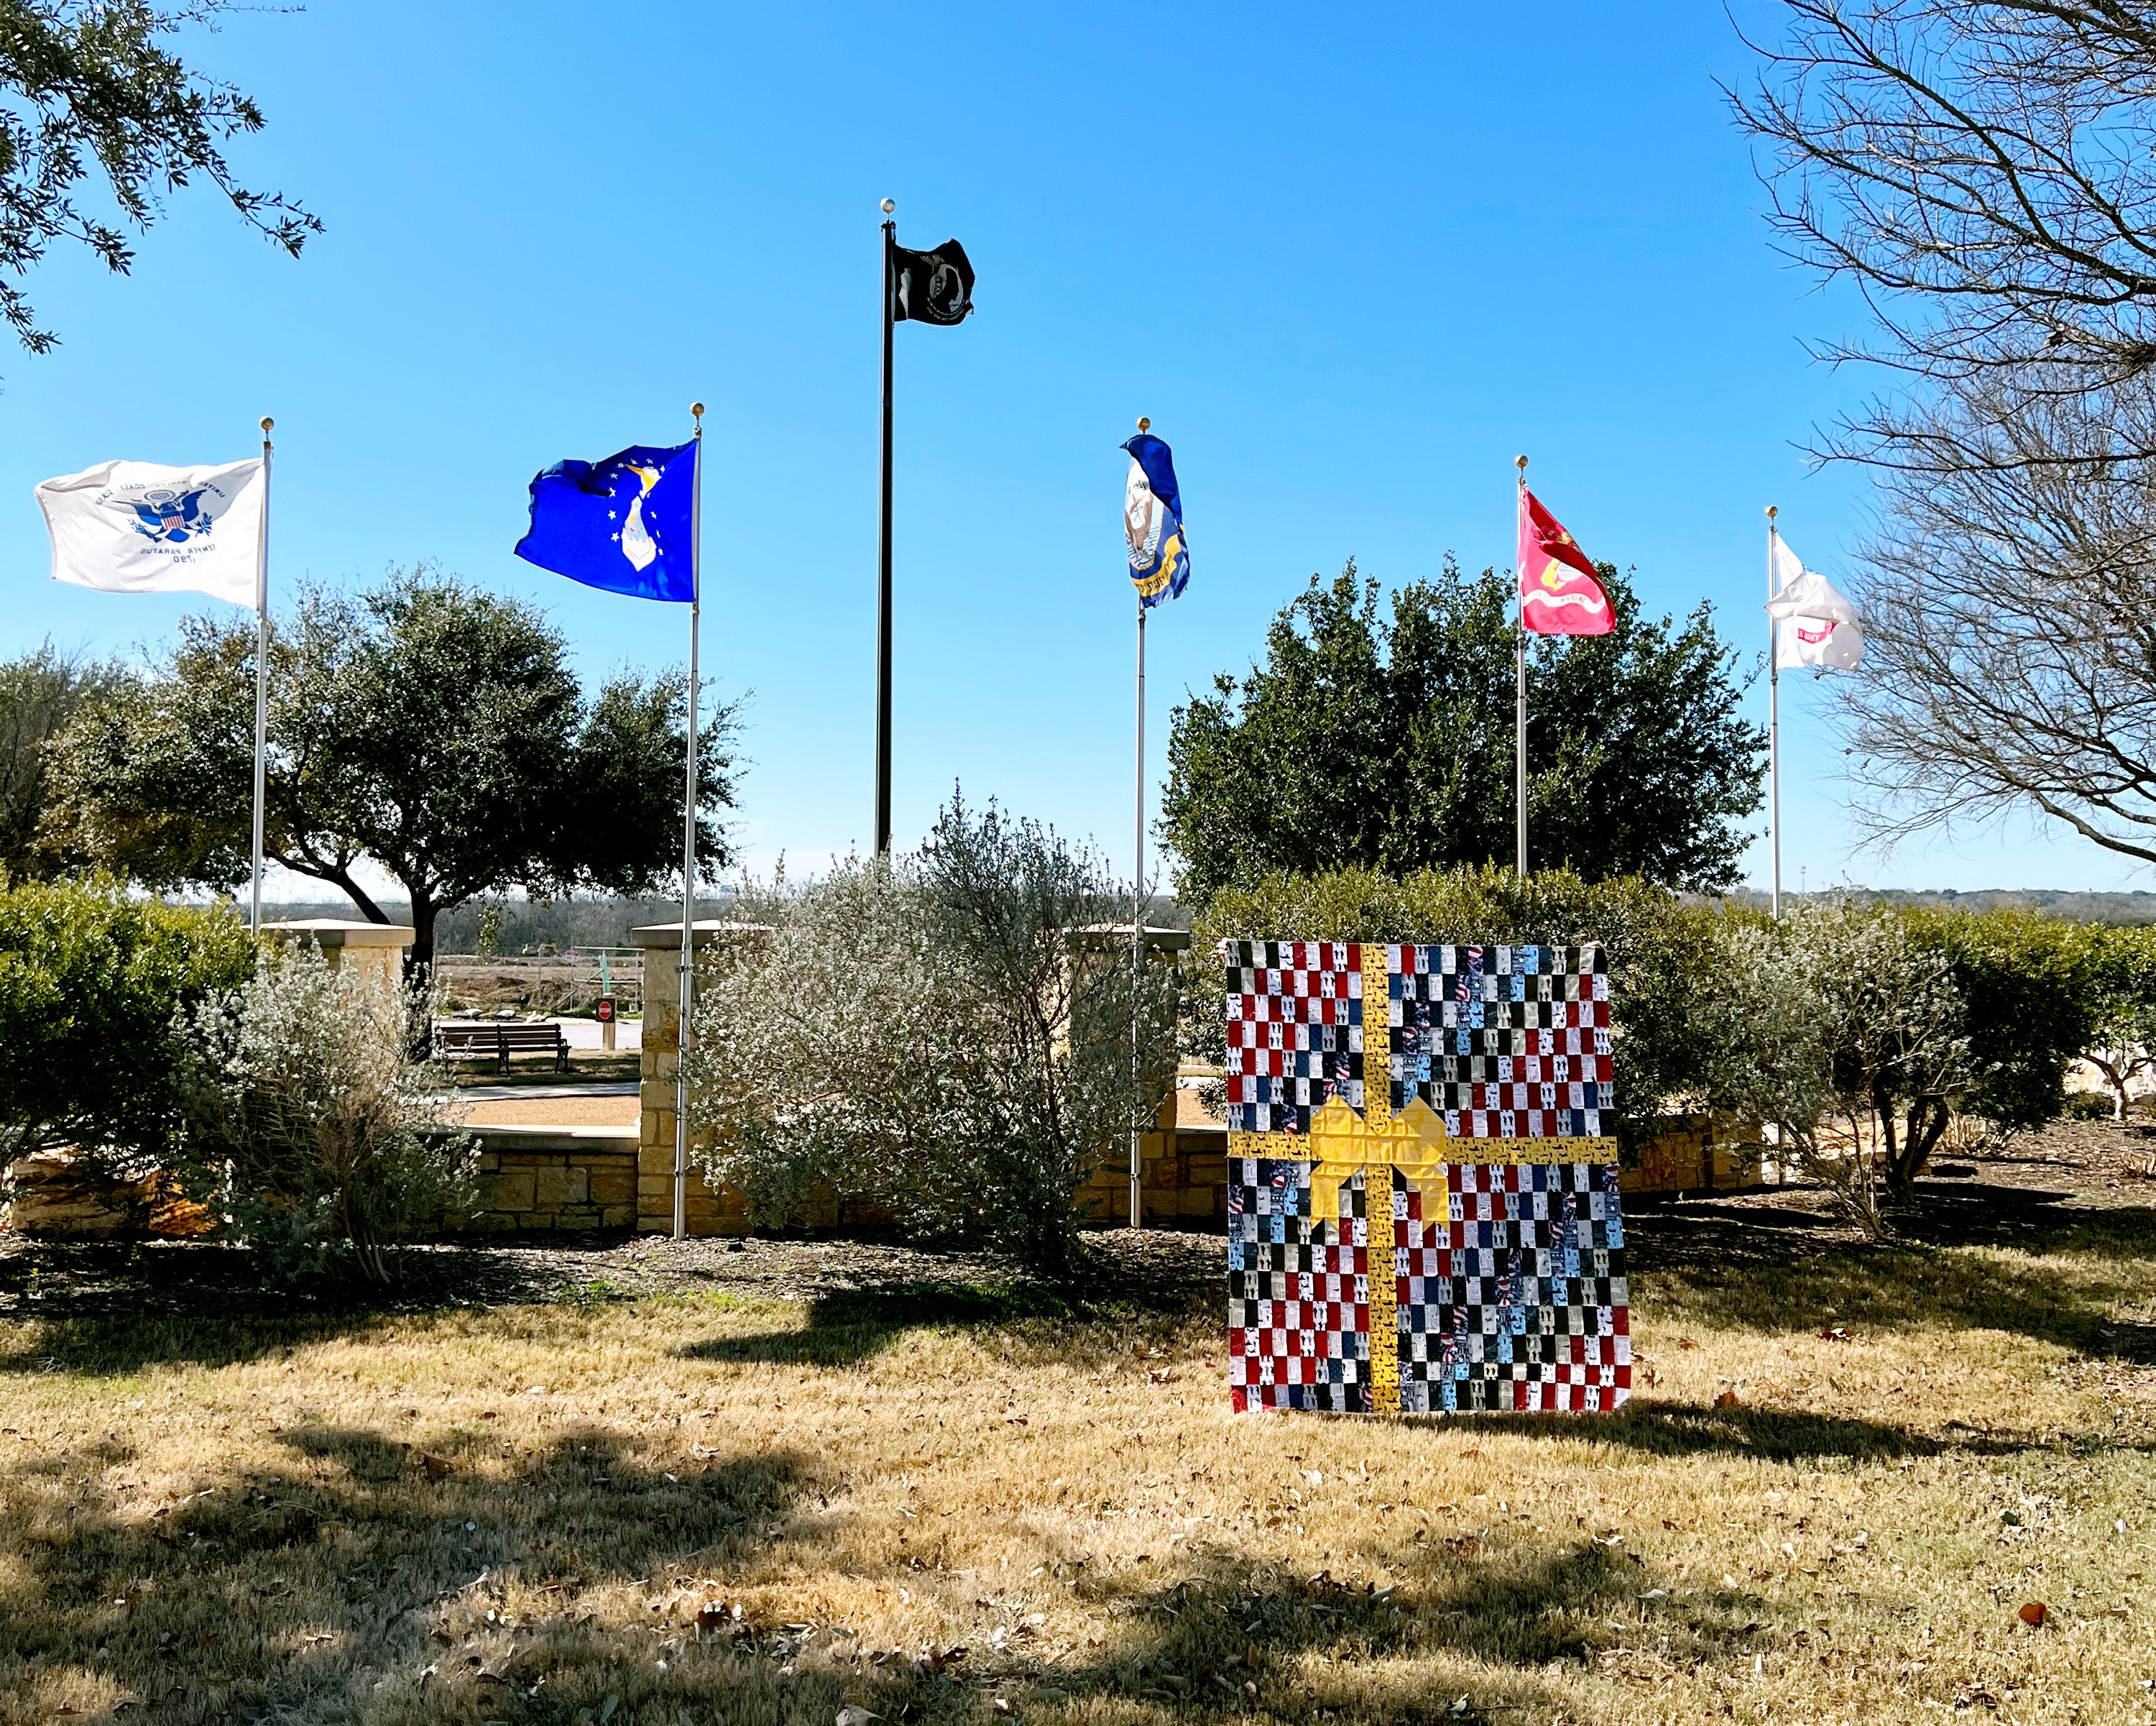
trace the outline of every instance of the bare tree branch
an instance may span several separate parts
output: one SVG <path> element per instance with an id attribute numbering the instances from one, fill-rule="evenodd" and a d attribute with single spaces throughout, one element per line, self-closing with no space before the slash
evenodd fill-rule
<path id="1" fill-rule="evenodd" d="M 2015 810 L 2040 813 L 2112 851 L 2156 863 L 2156 460 L 2121 455 L 2121 445 L 2156 448 L 2156 373 L 2092 385 L 2083 396 L 2029 393 L 2010 372 L 1968 378 L 1897 421 L 1904 463 L 1881 475 L 1888 513 L 1856 585 L 1866 619 L 1866 659 L 1844 687 L 1840 709 L 1859 760 L 1860 813 L 1876 841 L 1993 819 Z"/>
<path id="2" fill-rule="evenodd" d="M 1785 46 L 1761 49 L 1766 66 L 1749 90 L 1726 91 L 1738 121 L 1758 140 L 1772 222 L 1789 255 L 1829 277 L 1854 282 L 1878 321 L 1881 337 L 1867 347 L 1829 347 L 1828 357 L 1881 362 L 1933 384 L 1989 378 L 1995 388 L 2043 399 L 2134 378 L 2156 366 L 2156 7 L 2120 0 L 1789 0 L 1794 22 Z M 1897 414 L 1882 403 L 1850 422 L 1819 453 L 1894 465 L 1902 452 Z M 2007 464 L 2031 459 L 2003 444 L 1987 454 Z"/>

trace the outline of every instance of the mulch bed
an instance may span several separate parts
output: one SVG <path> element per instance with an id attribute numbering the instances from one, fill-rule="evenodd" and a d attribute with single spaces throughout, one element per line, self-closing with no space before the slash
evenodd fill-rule
<path id="1" fill-rule="evenodd" d="M 1053 1293 L 1022 1268 L 991 1253 L 929 1251 L 873 1237 L 737 1237 L 673 1241 L 661 1237 L 570 1236 L 541 1243 L 459 1242 L 413 1249 L 403 1287 L 384 1297 L 335 1285 L 293 1289 L 263 1286 L 247 1251 L 194 1242 L 64 1246 L 0 1230 L 0 1318 L 280 1316 L 299 1312 L 402 1311 L 629 1298 L 657 1294 L 723 1292 L 742 1298 L 813 1302 L 855 1295 L 900 1297 L 926 1289 L 985 1289 Z M 2156 1132 L 2136 1123 L 2066 1122 L 2016 1138 L 1999 1154 L 1943 1160 L 1913 1210 L 1890 1212 L 1901 1239 L 1922 1245 L 2035 1244 L 2048 1231 L 2073 1226 L 2077 1214 L 2145 1207 L 2156 1230 Z M 1792 1264 L 1827 1248 L 1857 1246 L 1861 1238 L 1816 1189 L 1795 1188 L 1722 1196 L 1626 1199 L 1630 1264 L 1639 1272 Z M 1209 1311 L 1219 1299 L 1223 1271 L 1217 1235 L 1210 1230 L 1094 1232 L 1078 1297 L 1087 1307 L 1130 1307 L 1168 1314 Z"/>

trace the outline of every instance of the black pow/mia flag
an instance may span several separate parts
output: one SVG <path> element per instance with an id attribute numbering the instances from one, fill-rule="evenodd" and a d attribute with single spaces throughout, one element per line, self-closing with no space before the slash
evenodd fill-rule
<path id="1" fill-rule="evenodd" d="M 892 246 L 894 282 L 893 321 L 911 320 L 946 326 L 957 325 L 971 313 L 974 273 L 963 246 L 954 239 L 928 252 Z"/>

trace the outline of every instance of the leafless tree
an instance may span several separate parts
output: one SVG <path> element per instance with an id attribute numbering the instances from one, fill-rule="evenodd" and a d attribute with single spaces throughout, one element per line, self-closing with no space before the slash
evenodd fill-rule
<path id="1" fill-rule="evenodd" d="M 2021 812 L 2038 811 L 2110 850 L 2156 863 L 2156 461 L 2121 450 L 2156 445 L 2156 374 L 2148 372 L 2072 395 L 2028 393 L 2011 374 L 1982 375 L 1946 388 L 1931 406 L 1904 414 L 1912 463 L 1881 474 L 1885 513 L 1855 585 L 1865 619 L 1866 655 L 1855 675 L 1838 681 L 1862 815 L 1878 840 Z"/>
<path id="2" fill-rule="evenodd" d="M 1827 350 L 1832 357 L 1879 359 L 1933 383 L 1964 383 L 1982 377 L 1994 396 L 2043 401 L 2122 383 L 2156 367 L 2156 5 L 2113 0 L 1789 0 L 1794 24 L 1749 89 L 1728 92 L 1738 119 L 1760 141 L 1774 223 L 1793 256 L 1862 290 L 1878 319 L 1884 340 Z M 1897 413 L 1884 406 L 1846 424 L 1822 452 L 1897 464 L 1912 456 Z M 1980 453 L 2017 463 L 2044 458 L 2002 442 Z M 2156 452 L 2144 434 L 2134 453 Z"/>

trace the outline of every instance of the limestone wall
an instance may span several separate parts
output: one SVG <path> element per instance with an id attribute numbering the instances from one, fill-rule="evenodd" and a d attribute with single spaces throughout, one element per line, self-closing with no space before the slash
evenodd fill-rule
<path id="1" fill-rule="evenodd" d="M 597 1230 L 630 1227 L 636 1219 L 638 1148 L 634 1130 L 620 1128 L 561 1128 L 501 1126 L 470 1129 L 480 1143 L 479 1210 L 464 1224 L 462 1232 L 490 1234 Z"/>

